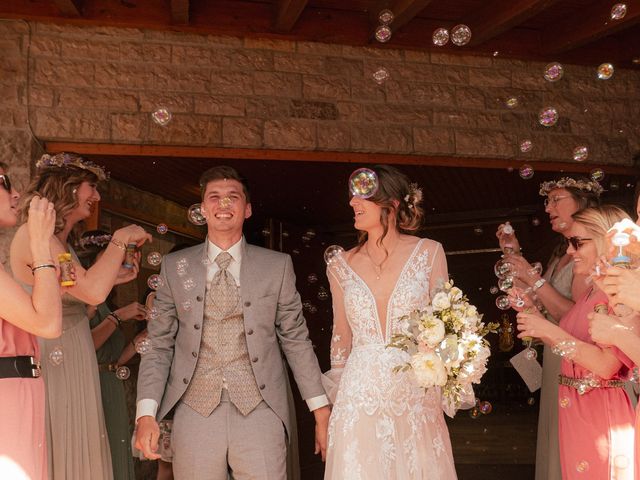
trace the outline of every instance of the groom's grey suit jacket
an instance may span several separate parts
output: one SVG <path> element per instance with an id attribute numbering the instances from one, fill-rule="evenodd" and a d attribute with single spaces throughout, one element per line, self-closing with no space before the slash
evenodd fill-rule
<path id="1" fill-rule="evenodd" d="M 242 242 L 244 246 L 240 274 L 240 288 L 246 341 L 254 375 L 264 401 L 280 418 L 289 432 L 290 420 L 285 379 L 287 373 L 282 360 L 281 348 L 285 355 L 304 400 L 325 394 L 321 382 L 321 374 L 302 312 L 301 300 L 295 286 L 295 277 L 291 256 Z M 162 419 L 183 396 L 195 371 L 201 341 L 206 277 L 207 242 L 164 256 L 160 275 L 164 283 L 156 291 L 155 307 L 159 316 L 148 323 L 149 337 L 154 348 L 142 357 L 138 382 L 138 399 L 154 399 L 159 405 L 157 420 Z"/>

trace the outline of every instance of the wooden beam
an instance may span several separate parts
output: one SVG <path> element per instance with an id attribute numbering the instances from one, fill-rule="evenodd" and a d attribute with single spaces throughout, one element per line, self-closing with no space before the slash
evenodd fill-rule
<path id="1" fill-rule="evenodd" d="M 86 155 L 157 157 L 159 162 L 162 158 L 199 158 L 314 162 L 372 164 L 384 163 L 389 164 L 471 168 L 504 169 L 519 168 L 523 161 L 512 159 L 460 157 L 392 154 L 319 151 L 309 151 L 207 147 L 135 145 L 127 144 L 105 144 L 45 141 L 45 151 L 50 152 L 71 151 Z M 537 171 L 588 173 L 596 167 L 604 168 L 608 174 L 637 175 L 637 169 L 631 166 L 609 165 L 599 165 L 590 163 L 537 161 L 528 162 Z"/>
<path id="2" fill-rule="evenodd" d="M 471 13 L 463 19 L 460 23 L 468 25 L 471 28 L 472 34 L 470 45 L 478 45 L 507 31 L 533 17 L 558 1 L 556 0 L 512 0 L 508 2 L 504 2 L 504 0 L 494 0 L 487 3 L 479 10 Z"/>
<path id="3" fill-rule="evenodd" d="M 173 24 L 180 25 L 188 25 L 190 21 L 189 13 L 190 5 L 190 0 L 171 0 L 171 20 Z"/>
<path id="4" fill-rule="evenodd" d="M 384 0 L 377 3 L 371 10 L 369 16 L 372 29 L 372 39 L 376 28 L 379 26 L 379 13 L 386 8 L 393 12 L 394 16 L 393 22 L 389 25 L 394 33 L 408 23 L 433 0 Z"/>
<path id="5" fill-rule="evenodd" d="M 626 29 L 640 23 L 640 4 L 636 2 L 627 2 L 627 12 L 624 18 L 617 20 L 611 20 L 610 15 L 613 2 L 600 2 L 594 2 L 591 7 L 577 11 L 574 15 L 568 16 L 560 22 L 550 25 L 541 35 L 543 52 L 547 54 L 555 54 L 565 52 L 590 43 L 601 38 Z"/>
<path id="6" fill-rule="evenodd" d="M 59 10 L 60 10 L 61 14 L 67 17 L 82 17 L 82 0 L 54 0 L 54 3 Z"/>
<path id="7" fill-rule="evenodd" d="M 276 6 L 277 10 L 275 23 L 274 25 L 274 29 L 279 32 L 288 32 L 292 30 L 307 4 L 307 0 L 279 0 Z"/>

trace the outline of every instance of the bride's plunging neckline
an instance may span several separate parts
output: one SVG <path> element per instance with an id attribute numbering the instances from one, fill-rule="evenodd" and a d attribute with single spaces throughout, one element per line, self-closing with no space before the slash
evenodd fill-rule
<path id="1" fill-rule="evenodd" d="M 388 298 L 384 317 L 385 317 L 384 335 L 381 321 L 381 317 L 378 303 L 374 294 L 369 285 L 360 274 L 356 272 L 354 268 L 344 259 L 345 264 L 359 282 L 365 288 L 374 304 L 376 317 L 375 322 L 376 326 L 376 330 L 382 343 L 386 345 L 389 342 L 391 321 L 390 323 L 389 315 L 391 304 L 400 282 L 425 239 L 423 238 L 418 241 L 413 249 L 412 253 L 408 257 L 403 266 L 396 280 L 393 288 Z"/>

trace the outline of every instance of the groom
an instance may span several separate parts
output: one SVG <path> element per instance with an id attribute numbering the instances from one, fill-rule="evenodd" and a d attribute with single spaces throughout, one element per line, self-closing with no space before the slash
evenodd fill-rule
<path id="1" fill-rule="evenodd" d="M 224 480 L 229 469 L 235 479 L 285 479 L 287 440 L 290 422 L 285 378 L 287 374 L 281 352 L 285 354 L 300 391 L 316 419 L 316 453 L 325 454 L 329 409 L 320 378 L 321 373 L 311 344 L 297 291 L 291 258 L 287 255 L 247 244 L 242 233 L 243 223 L 252 213 L 247 182 L 230 166 L 216 166 L 201 175 L 202 213 L 207 219 L 208 236 L 205 243 L 165 256 L 160 274 L 163 281 L 156 294 L 157 317 L 149 322 L 148 329 L 153 348 L 141 358 L 138 383 L 136 447 L 149 459 L 160 458 L 156 453 L 159 434 L 158 422 L 175 406 L 172 434 L 173 470 L 176 479 Z"/>

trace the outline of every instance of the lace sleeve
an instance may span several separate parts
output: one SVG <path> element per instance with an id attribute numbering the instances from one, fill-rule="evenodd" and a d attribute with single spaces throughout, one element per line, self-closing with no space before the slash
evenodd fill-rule
<path id="1" fill-rule="evenodd" d="M 430 283 L 429 288 L 430 292 L 439 285 L 439 282 L 443 281 L 445 282 L 449 280 L 447 262 L 443 247 L 440 243 L 436 243 L 436 247 L 433 252 L 431 259 L 430 274 Z"/>
<path id="2" fill-rule="evenodd" d="M 339 281 L 329 268 L 326 273 L 329 280 L 332 298 L 333 314 L 333 325 L 330 349 L 330 355 L 331 369 L 323 375 L 323 384 L 328 397 L 333 404 L 335 397 L 339 384 L 341 375 L 351 350 L 352 340 L 352 333 L 348 322 L 344 305 L 344 300 L 343 291 Z"/>

